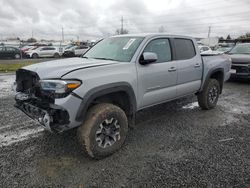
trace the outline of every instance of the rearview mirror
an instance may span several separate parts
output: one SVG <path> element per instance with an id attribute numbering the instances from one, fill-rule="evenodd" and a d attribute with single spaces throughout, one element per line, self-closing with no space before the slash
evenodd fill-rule
<path id="1" fill-rule="evenodd" d="M 142 55 L 142 56 L 139 62 L 141 65 L 145 65 L 151 63 L 156 62 L 158 58 L 156 53 L 150 52 L 144 52 Z"/>

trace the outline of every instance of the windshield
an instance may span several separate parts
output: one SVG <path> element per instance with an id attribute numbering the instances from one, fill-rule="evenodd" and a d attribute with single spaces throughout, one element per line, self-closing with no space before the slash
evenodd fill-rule
<path id="1" fill-rule="evenodd" d="M 228 51 L 232 48 L 228 47 L 221 47 L 217 49 L 217 51 L 224 52 Z"/>
<path id="2" fill-rule="evenodd" d="M 86 58 L 102 59 L 107 60 L 111 60 L 125 62 L 130 62 L 136 50 L 144 38 L 142 37 L 111 37 L 113 38 L 108 38 L 103 40 L 98 43 L 87 52 L 83 57 Z"/>
<path id="3" fill-rule="evenodd" d="M 241 45 L 236 45 L 230 52 L 230 54 L 250 54 L 250 44 L 239 44 Z"/>

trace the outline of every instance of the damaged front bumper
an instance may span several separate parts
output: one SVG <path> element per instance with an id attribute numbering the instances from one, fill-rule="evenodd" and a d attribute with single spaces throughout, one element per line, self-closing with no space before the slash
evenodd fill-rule
<path id="1" fill-rule="evenodd" d="M 15 106 L 16 107 L 22 111 L 31 118 L 37 121 L 47 130 L 51 132 L 59 133 L 69 129 L 71 129 L 80 125 L 80 122 L 75 121 L 75 116 L 74 111 L 78 109 L 77 107 L 81 102 L 80 98 L 75 97 L 72 95 L 70 95 L 65 98 L 60 99 L 56 99 L 54 103 L 50 103 L 44 102 L 35 97 L 31 95 L 19 92 L 15 96 L 16 103 Z"/>

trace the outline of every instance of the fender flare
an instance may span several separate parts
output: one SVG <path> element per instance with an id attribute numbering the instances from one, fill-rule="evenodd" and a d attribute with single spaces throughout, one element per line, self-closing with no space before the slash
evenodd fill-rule
<path id="1" fill-rule="evenodd" d="M 200 89 L 200 93 L 202 91 L 204 87 L 207 83 L 213 73 L 214 74 L 216 72 L 221 72 L 223 75 L 223 81 L 221 87 L 221 93 L 222 91 L 223 85 L 225 76 L 224 73 L 224 69 L 222 68 L 217 68 L 209 70 L 205 78 L 205 79 L 202 84 Z"/>
<path id="2" fill-rule="evenodd" d="M 76 121 L 81 122 L 83 122 L 85 119 L 87 112 L 88 108 L 95 98 L 100 97 L 104 95 L 109 94 L 116 92 L 120 92 L 120 91 L 124 92 L 129 96 L 130 102 L 130 110 L 129 114 L 132 115 L 134 115 L 136 111 L 136 99 L 134 91 L 131 85 L 125 82 L 119 82 L 117 83 L 107 84 L 100 86 L 99 86 L 88 91 L 83 98 L 79 108 L 76 115 Z"/>

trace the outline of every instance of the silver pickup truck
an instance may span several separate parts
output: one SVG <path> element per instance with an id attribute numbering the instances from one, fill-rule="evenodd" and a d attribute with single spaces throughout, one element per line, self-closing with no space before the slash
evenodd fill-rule
<path id="1" fill-rule="evenodd" d="M 15 106 L 32 118 L 36 120 L 48 130 L 52 132 L 60 132 L 78 127 L 78 137 L 83 149 L 87 155 L 93 158 L 101 158 L 110 155 L 120 148 L 124 142 L 128 131 L 128 127 L 135 125 L 136 112 L 145 108 L 193 94 L 197 95 L 200 107 L 207 110 L 215 107 L 223 88 L 223 84 L 230 76 L 231 59 L 224 55 L 210 56 L 201 56 L 195 39 L 189 37 L 158 34 L 138 34 L 109 37 L 103 40 L 90 49 L 80 58 L 63 59 L 31 65 L 20 69 L 16 71 L 16 85 Z"/>

